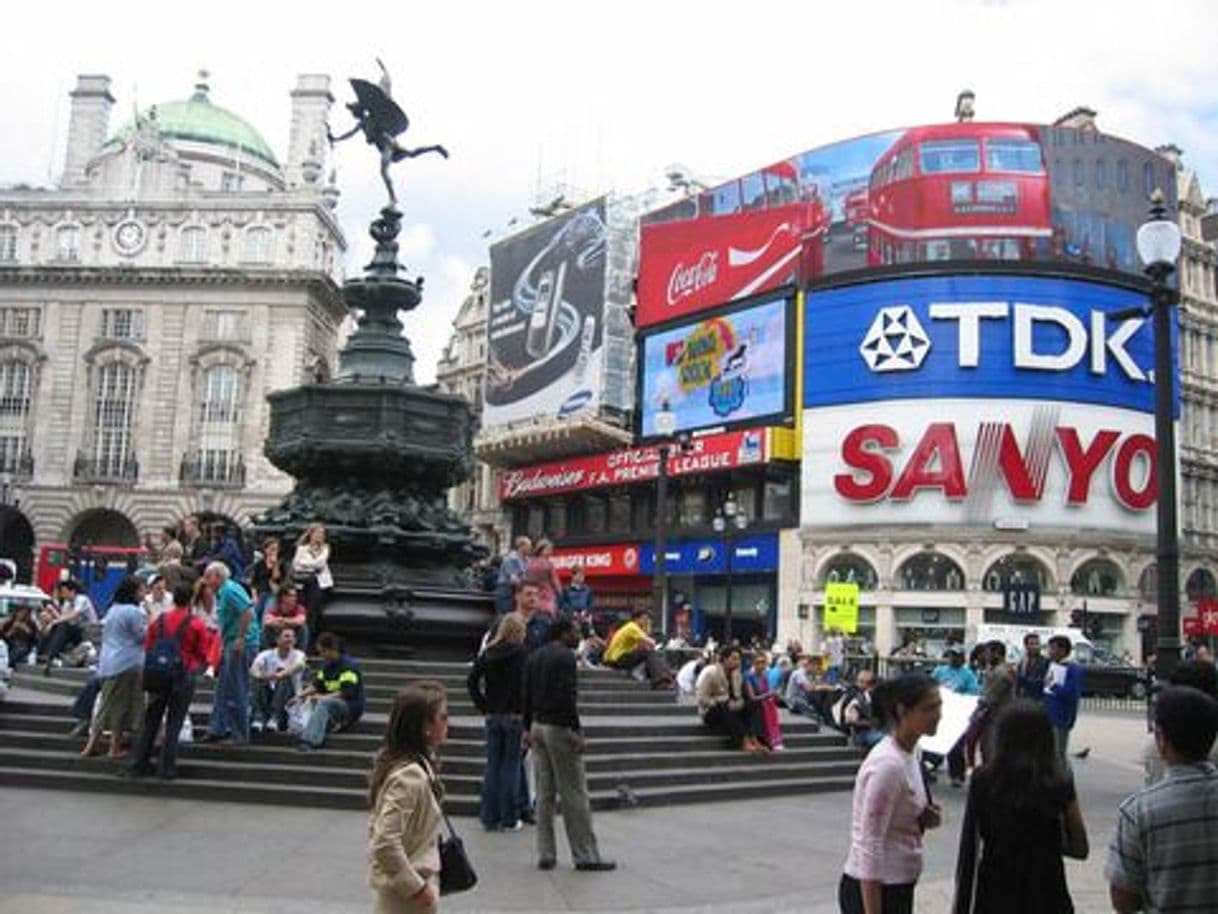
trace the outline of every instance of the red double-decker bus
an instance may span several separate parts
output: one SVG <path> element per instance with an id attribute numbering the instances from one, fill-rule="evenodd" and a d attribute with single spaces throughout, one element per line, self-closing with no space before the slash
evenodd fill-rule
<path id="1" fill-rule="evenodd" d="M 1008 124 L 958 123 L 907 130 L 877 161 L 871 173 L 868 190 L 868 261 L 871 266 L 953 259 L 1029 260 L 1046 251 L 1052 235 L 1049 181 L 1041 147 L 1031 127 Z"/>

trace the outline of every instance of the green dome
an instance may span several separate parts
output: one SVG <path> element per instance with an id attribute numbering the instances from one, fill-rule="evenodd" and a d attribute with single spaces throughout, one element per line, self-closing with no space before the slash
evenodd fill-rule
<path id="1" fill-rule="evenodd" d="M 155 121 L 163 138 L 185 140 L 220 145 L 239 150 L 259 159 L 277 169 L 279 165 L 270 147 L 259 133 L 246 121 L 232 112 L 211 103 L 202 86 L 190 99 L 155 105 Z M 120 137 L 128 135 L 134 130 L 134 123 L 128 123 L 119 132 Z M 149 112 L 144 112 L 141 116 L 146 117 Z"/>

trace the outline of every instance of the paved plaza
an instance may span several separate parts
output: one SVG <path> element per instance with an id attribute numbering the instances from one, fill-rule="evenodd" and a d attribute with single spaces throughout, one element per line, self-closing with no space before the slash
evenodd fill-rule
<path id="1" fill-rule="evenodd" d="M 361 912 L 371 909 L 365 883 L 365 815 L 356 813 L 0 788 L 0 814 L 6 851 L 0 860 L 0 914 L 173 914 Z M 560 836 L 560 867 L 549 874 L 536 871 L 533 832 L 487 835 L 474 820 L 456 820 L 482 879 L 476 891 L 443 900 L 444 911 L 479 912 L 640 911 L 835 912 L 835 887 L 846 848 L 851 796 L 839 794 L 606 813 L 595 817 L 603 853 L 620 861 L 619 872 L 601 875 L 573 873 Z M 1134 714 L 1087 714 L 1074 734 L 1075 748 L 1092 747 L 1089 758 L 1075 765 L 1093 850 L 1087 862 L 1067 861 L 1068 880 L 1079 912 L 1109 911 L 1101 870 L 1118 802 L 1142 783 L 1136 755 L 1145 737 L 1144 719 Z M 918 912 L 947 912 L 964 793 L 942 784 L 937 793 L 945 808 L 945 826 L 929 835 Z"/>

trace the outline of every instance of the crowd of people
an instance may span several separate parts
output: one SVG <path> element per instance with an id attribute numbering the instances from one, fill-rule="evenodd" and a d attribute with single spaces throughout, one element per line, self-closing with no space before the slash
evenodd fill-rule
<path id="1" fill-rule="evenodd" d="M 302 752 L 323 746 L 328 733 L 350 726 L 363 714 L 364 701 L 363 673 L 335 636 L 320 631 L 321 608 L 333 582 L 324 525 L 312 524 L 300 535 L 290 560 L 283 560 L 280 541 L 269 537 L 250 563 L 231 528 L 220 525 L 206 532 L 193 514 L 165 532 L 150 566 L 119 581 L 109 605 L 100 612 L 78 581 L 69 577 L 57 583 L 55 596 L 37 611 L 21 605 L 0 625 L 0 633 L 10 664 L 41 664 L 45 675 L 64 663 L 96 664 L 76 700 L 77 732 L 87 736 L 81 755 L 93 756 L 107 739 L 107 755 L 115 760 L 132 752 L 131 775 L 153 774 L 150 760 L 157 743 L 161 743 L 159 774 L 166 779 L 175 777 L 177 741 L 195 738 L 187 714 L 200 678 L 213 681 L 212 711 L 199 740 L 232 747 L 248 744 L 252 733 L 292 732 Z"/>

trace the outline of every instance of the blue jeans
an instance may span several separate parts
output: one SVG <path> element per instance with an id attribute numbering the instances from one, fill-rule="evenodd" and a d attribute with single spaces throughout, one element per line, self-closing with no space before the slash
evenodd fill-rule
<path id="1" fill-rule="evenodd" d="M 327 733 L 338 728 L 349 719 L 348 703 L 339 696 L 330 696 L 321 699 L 317 702 L 305 728 L 300 737 L 301 741 L 318 749 L 324 745 Z"/>
<path id="2" fill-rule="evenodd" d="M 250 698 L 250 683 L 249 664 L 252 659 L 243 651 L 239 656 L 233 652 L 234 645 L 225 645 L 215 685 L 213 708 L 207 729 L 213 737 L 220 738 L 227 736 L 237 743 L 244 744 L 249 742 Z"/>
<path id="3" fill-rule="evenodd" d="M 855 731 L 851 738 L 851 743 L 855 746 L 869 750 L 883 739 L 884 733 L 881 731 L 873 729 L 863 729 Z"/>
<path id="4" fill-rule="evenodd" d="M 519 820 L 519 780 L 522 769 L 521 758 L 522 720 L 519 715 L 494 714 L 486 716 L 486 766 L 482 787 L 480 819 L 487 828 L 511 826 Z"/>

